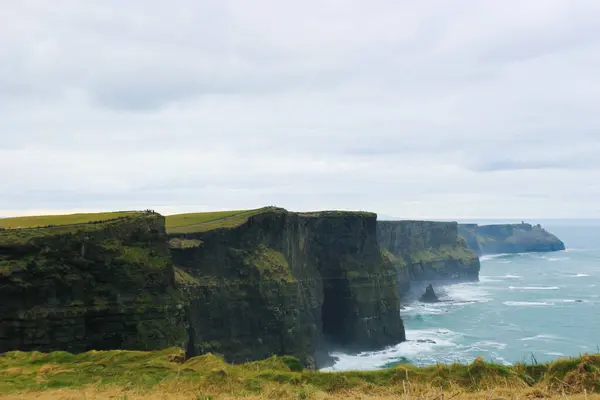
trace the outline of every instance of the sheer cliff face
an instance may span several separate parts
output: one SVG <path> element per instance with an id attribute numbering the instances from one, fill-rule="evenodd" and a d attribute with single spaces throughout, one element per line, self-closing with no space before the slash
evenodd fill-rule
<path id="1" fill-rule="evenodd" d="M 468 249 L 464 240 L 458 236 L 458 225 L 454 222 L 406 221 L 380 221 L 377 225 L 377 233 L 379 243 L 387 257 L 397 270 L 397 282 L 400 295 L 406 294 L 410 287 L 411 281 L 433 281 L 437 280 L 460 281 L 478 280 L 480 266 L 478 257 L 474 252 Z"/>
<path id="2" fill-rule="evenodd" d="M 539 225 L 535 226 L 524 224 L 488 225 L 479 226 L 474 224 L 463 224 L 459 225 L 459 232 L 466 240 L 470 248 L 481 255 L 486 254 L 513 253 L 532 252 L 547 252 L 564 250 L 566 245 L 554 235 L 548 232 Z"/>
<path id="3" fill-rule="evenodd" d="M 0 231 L 0 352 L 11 350 L 65 350 L 77 352 L 93 349 L 154 349 L 187 344 L 187 338 L 183 323 L 183 305 L 174 292 L 174 277 L 166 242 L 163 217 L 153 214 L 125 218 L 105 223 L 51 228 Z"/>
<path id="4" fill-rule="evenodd" d="M 483 254 L 482 250 L 478 236 L 478 230 L 479 226 L 476 224 L 459 224 L 458 230 L 460 235 L 464 238 L 469 248 L 479 255 Z"/>
<path id="5" fill-rule="evenodd" d="M 399 314 L 399 301 L 395 286 L 395 270 L 380 253 L 376 238 L 376 218 L 375 214 L 327 212 L 311 214 L 299 214 L 282 211 L 256 215 L 239 227 L 185 235 L 185 240 L 196 243 L 195 247 L 172 249 L 173 259 L 180 271 L 178 280 L 185 286 L 191 300 L 188 313 L 191 338 L 187 353 L 196 354 L 212 351 L 223 354 L 231 361 L 242 361 L 262 358 L 275 354 L 290 354 L 298 356 L 306 366 L 315 366 L 315 359 L 323 363 L 328 346 L 355 349 L 372 349 L 397 343 L 405 339 L 403 326 Z"/>

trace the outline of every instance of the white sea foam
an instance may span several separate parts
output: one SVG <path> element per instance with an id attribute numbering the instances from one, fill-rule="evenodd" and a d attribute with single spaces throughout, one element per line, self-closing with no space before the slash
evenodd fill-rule
<path id="1" fill-rule="evenodd" d="M 482 287 L 477 283 L 463 283 L 446 287 L 447 297 L 457 302 L 486 302 L 490 300 L 488 292 Z"/>
<path id="2" fill-rule="evenodd" d="M 578 274 L 572 275 L 567 275 L 570 277 L 588 277 L 591 275 L 579 273 Z"/>
<path id="3" fill-rule="evenodd" d="M 540 334 L 531 337 L 527 337 L 519 339 L 521 341 L 544 340 L 553 340 L 560 339 L 560 338 L 554 335 L 548 334 Z"/>
<path id="4" fill-rule="evenodd" d="M 480 256 L 480 262 L 483 262 L 495 259 L 496 257 L 497 259 L 499 255 L 482 255 L 484 256 Z"/>
<path id="5" fill-rule="evenodd" d="M 331 353 L 331 355 L 339 360 L 333 366 L 322 369 L 322 371 L 367 370 L 372 370 L 381 368 L 386 364 L 399 361 L 403 358 L 414 360 L 427 353 L 431 354 L 439 348 L 444 348 L 456 346 L 454 340 L 461 335 L 446 329 L 428 329 L 426 330 L 406 330 L 407 341 L 387 348 L 383 350 L 379 351 L 364 352 L 352 355 L 338 352 Z"/>
<path id="6" fill-rule="evenodd" d="M 555 304 L 551 302 L 537 302 L 517 301 L 506 301 L 502 304 L 509 306 L 551 306 Z"/>
<path id="7" fill-rule="evenodd" d="M 405 307 L 401 312 L 401 316 L 413 316 L 434 315 L 438 315 L 447 312 L 447 311 L 441 308 L 440 305 L 441 303 L 424 303 L 414 302 L 409 306 Z"/>
<path id="8" fill-rule="evenodd" d="M 561 261 L 570 260 L 570 258 L 568 257 L 541 257 L 551 262 Z"/>
<path id="9" fill-rule="evenodd" d="M 480 256 L 480 262 L 482 262 L 499 259 L 499 258 L 503 258 L 517 255 L 519 254 L 503 253 L 502 253 L 500 254 L 486 255 Z"/>
<path id="10" fill-rule="evenodd" d="M 525 286 L 523 287 L 509 286 L 509 289 L 516 290 L 558 290 L 561 289 L 557 286 Z"/>
<path id="11" fill-rule="evenodd" d="M 495 279 L 502 279 L 500 280 L 509 279 L 519 279 L 523 277 L 519 275 L 508 274 L 504 274 L 506 275 L 500 275 L 496 276 L 492 275 L 488 276 L 480 276 L 480 281 L 485 283 L 486 282 L 497 282 L 499 281 Z"/>
<path id="12" fill-rule="evenodd" d="M 563 253 L 578 252 L 585 252 L 596 251 L 600 249 L 595 249 L 577 248 L 569 248 L 562 251 Z"/>
<path id="13" fill-rule="evenodd" d="M 482 276 L 480 274 L 480 282 L 484 283 L 495 282 L 501 282 L 501 280 L 495 279 L 492 278 L 494 277 Z"/>
<path id="14" fill-rule="evenodd" d="M 563 357 L 564 355 L 563 353 L 557 352 L 547 352 L 549 353 L 544 353 L 547 355 Z"/>
<path id="15" fill-rule="evenodd" d="M 506 349 L 507 345 L 508 344 L 494 341 L 485 340 L 483 341 L 478 341 L 474 343 L 473 344 L 471 349 L 468 350 L 476 350 L 486 352 L 490 351 L 490 348 L 498 350 Z"/>
<path id="16" fill-rule="evenodd" d="M 406 360 L 416 365 L 431 365 L 439 362 L 444 363 L 460 362 L 465 363 L 472 362 L 477 354 L 486 354 L 485 358 L 507 365 L 511 364 L 496 352 L 507 348 L 507 343 L 490 340 L 480 340 L 467 344 L 460 344 L 463 335 L 447 329 L 425 329 L 423 330 L 406 330 L 407 341 L 380 351 L 364 352 L 352 355 L 339 352 L 330 353 L 338 361 L 332 366 L 321 370 L 324 371 L 367 370 L 379 369 L 391 363 L 395 363 Z"/>

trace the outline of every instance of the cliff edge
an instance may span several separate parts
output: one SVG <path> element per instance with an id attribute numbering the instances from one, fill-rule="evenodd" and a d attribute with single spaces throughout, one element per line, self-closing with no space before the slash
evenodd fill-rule
<path id="1" fill-rule="evenodd" d="M 507 253 L 546 252 L 565 250 L 565 246 L 563 242 L 554 235 L 545 230 L 539 225 L 533 225 L 526 223 L 519 224 L 478 225 L 474 224 L 459 224 L 459 234 L 464 237 L 469 247 L 479 255 Z"/>
<path id="2" fill-rule="evenodd" d="M 399 313 L 399 298 L 395 288 L 396 272 L 389 260 L 382 256 L 377 241 L 376 214 L 359 212 L 334 212 L 296 213 L 271 207 L 264 209 L 227 214 L 211 222 L 203 213 L 168 217 L 180 220 L 183 226 L 168 220 L 172 258 L 175 264 L 178 284 L 184 288 L 190 300 L 188 311 L 190 340 L 187 351 L 189 356 L 210 352 L 222 354 L 228 361 L 237 362 L 260 359 L 273 355 L 295 355 L 305 366 L 327 365 L 329 349 L 364 350 L 380 348 L 405 340 L 404 328 Z"/>

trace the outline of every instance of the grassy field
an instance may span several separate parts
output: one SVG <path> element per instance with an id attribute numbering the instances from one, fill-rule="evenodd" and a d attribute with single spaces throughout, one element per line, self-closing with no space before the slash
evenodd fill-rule
<path id="1" fill-rule="evenodd" d="M 191 213 L 171 215 L 166 217 L 166 223 L 167 233 L 172 234 L 177 234 L 199 232 L 203 232 L 220 228 L 228 228 L 238 226 L 247 221 L 250 216 L 259 214 L 276 209 L 273 207 L 264 207 L 259 209 L 247 210 L 238 210 L 213 212 Z"/>
<path id="2" fill-rule="evenodd" d="M 136 211 L 121 211 L 117 212 L 93 213 L 82 213 L 63 215 L 55 215 L 33 216 L 6 218 L 0 219 L 0 228 L 9 229 L 42 227 L 52 225 L 60 226 L 62 225 L 85 224 L 94 221 L 100 221 L 111 220 L 127 216 L 135 215 L 141 213 Z"/>
<path id="3" fill-rule="evenodd" d="M 159 399 L 208 399 L 231 398 L 327 399 L 332 398 L 361 399 L 486 399 L 579 398 L 598 399 L 600 390 L 600 355 L 587 355 L 576 358 L 559 360 L 549 364 L 504 366 L 487 363 L 479 359 L 469 365 L 443 365 L 421 368 L 404 365 L 379 371 L 327 373 L 303 370 L 297 361 L 290 357 L 275 357 L 262 361 L 236 365 L 227 364 L 220 358 L 209 354 L 185 360 L 182 350 L 175 348 L 154 352 L 112 351 L 93 351 L 77 355 L 61 352 L 47 354 L 12 352 L 0 355 L 0 392 L 8 399 L 84 398 Z"/>

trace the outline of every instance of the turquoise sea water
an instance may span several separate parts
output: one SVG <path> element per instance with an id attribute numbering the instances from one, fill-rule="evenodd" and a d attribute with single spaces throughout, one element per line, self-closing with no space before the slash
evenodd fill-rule
<path id="1" fill-rule="evenodd" d="M 565 242 L 568 250 L 560 252 L 484 256 L 481 263 L 480 282 L 460 284 L 435 288 L 451 303 L 425 304 L 417 302 L 403 304 L 405 308 L 401 313 L 407 332 L 408 341 L 380 351 L 350 355 L 334 353 L 338 360 L 334 366 L 325 370 L 376 369 L 402 362 L 409 362 L 416 365 L 430 365 L 439 362 L 469 362 L 478 356 L 500 363 L 509 364 L 521 361 L 548 361 L 564 356 L 575 356 L 586 352 L 591 353 L 600 352 L 600 225 L 583 224 L 575 225 L 558 224 L 554 226 L 547 224 L 546 228 Z"/>

